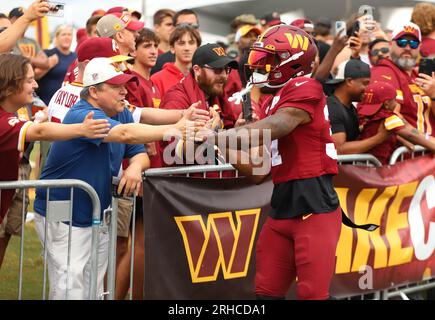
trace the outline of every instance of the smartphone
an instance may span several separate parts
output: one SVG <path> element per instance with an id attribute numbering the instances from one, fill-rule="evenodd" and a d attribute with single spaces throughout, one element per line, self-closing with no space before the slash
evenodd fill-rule
<path id="1" fill-rule="evenodd" d="M 337 35 L 341 33 L 343 35 L 345 34 L 346 28 L 346 22 L 344 21 L 336 21 L 335 24 L 335 35 Z"/>
<path id="2" fill-rule="evenodd" d="M 349 37 L 353 36 L 357 36 L 357 34 L 355 33 L 359 32 L 360 28 L 360 23 L 357 19 L 352 26 L 351 28 L 347 29 L 347 34 Z"/>
<path id="3" fill-rule="evenodd" d="M 361 7 L 360 5 L 358 12 L 362 17 L 363 21 L 373 21 L 374 19 L 374 14 L 373 16 L 374 10 L 375 9 L 371 6 L 367 5 L 362 5 Z M 372 31 L 373 29 L 373 25 L 372 27 L 371 25 L 367 27 L 367 30 Z"/>
<path id="4" fill-rule="evenodd" d="M 47 2 L 49 6 L 49 10 L 47 14 L 47 16 L 59 17 L 63 17 L 64 15 L 64 13 L 65 3 L 60 2 L 46 1 Z"/>
<path id="5" fill-rule="evenodd" d="M 419 63 L 419 68 L 418 72 L 421 73 L 431 76 L 432 76 L 432 72 L 435 72 L 435 60 L 433 57 L 432 59 L 426 58 L 422 58 Z"/>
<path id="6" fill-rule="evenodd" d="M 243 119 L 249 122 L 253 120 L 252 116 L 252 112 L 251 99 L 250 92 L 248 92 L 243 96 L 242 107 Z"/>

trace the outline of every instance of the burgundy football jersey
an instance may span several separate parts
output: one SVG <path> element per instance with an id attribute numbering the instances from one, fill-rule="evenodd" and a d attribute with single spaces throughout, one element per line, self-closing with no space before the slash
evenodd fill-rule
<path id="1" fill-rule="evenodd" d="M 291 133 L 272 142 L 272 148 L 271 152 L 272 160 L 272 177 L 275 184 L 293 180 L 317 177 L 327 174 L 337 174 L 338 170 L 337 165 L 337 155 L 335 147 L 331 137 L 331 133 L 327 107 L 321 84 L 317 80 L 305 77 L 298 77 L 290 81 L 276 94 L 268 100 L 268 105 L 264 112 L 268 116 L 275 114 L 279 109 L 289 107 L 298 108 L 308 112 L 311 118 L 311 122 L 306 124 L 297 126 Z"/>
<path id="2" fill-rule="evenodd" d="M 18 178 L 18 174 L 19 152 L 23 152 L 25 148 L 25 134 L 27 129 L 31 122 L 17 118 L 13 113 L 9 113 L 0 108 L 0 181 L 16 181 Z M 10 205 L 15 190 L 2 190 L 0 208 L 0 223 L 1 223 L 6 212 Z"/>
<path id="3" fill-rule="evenodd" d="M 420 133 L 426 133 L 430 135 L 434 135 L 435 118 L 431 112 L 432 104 L 431 98 L 415 83 L 415 78 L 417 77 L 417 73 L 413 71 L 411 76 L 397 67 L 390 59 L 383 59 L 377 66 L 372 68 L 371 73 L 371 82 L 386 82 L 392 85 L 396 90 L 397 95 L 396 99 L 401 105 L 400 114 L 415 128 L 417 128 Z"/>

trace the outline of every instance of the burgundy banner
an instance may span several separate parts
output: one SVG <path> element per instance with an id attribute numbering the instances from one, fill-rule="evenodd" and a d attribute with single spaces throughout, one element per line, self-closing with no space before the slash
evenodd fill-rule
<path id="1" fill-rule="evenodd" d="M 258 186 L 250 184 L 246 179 L 210 179 L 175 177 L 152 177 L 144 179 L 145 244 L 145 299 L 254 299 L 255 244 L 268 211 L 273 186 L 270 180 Z M 358 224 L 372 223 L 379 224 L 380 228 L 373 232 L 351 229 L 343 225 L 338 245 L 336 270 L 331 289 L 334 296 L 346 296 L 365 293 L 423 279 L 435 275 L 435 222 L 435 195 L 435 160 L 433 156 L 426 156 L 401 163 L 391 167 L 374 168 L 345 165 L 340 167 L 340 172 L 334 183 L 343 209 Z"/>

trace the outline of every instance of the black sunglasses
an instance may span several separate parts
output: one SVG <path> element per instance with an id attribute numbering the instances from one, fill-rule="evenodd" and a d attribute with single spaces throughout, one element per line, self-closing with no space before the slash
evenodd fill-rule
<path id="1" fill-rule="evenodd" d="M 420 41 L 412 39 L 407 39 L 401 38 L 396 40 L 396 44 L 401 48 L 405 48 L 409 43 L 409 45 L 411 49 L 415 49 L 419 47 Z"/>
<path id="2" fill-rule="evenodd" d="M 199 24 L 187 23 L 179 23 L 181 24 L 177 24 L 176 27 L 183 26 L 181 27 L 185 26 L 189 26 L 193 28 L 194 29 L 199 29 Z"/>
<path id="3" fill-rule="evenodd" d="M 232 71 L 230 70 L 233 69 L 229 66 L 228 65 L 222 68 L 215 68 L 205 65 L 203 67 L 208 69 L 213 70 L 214 74 L 219 75 L 220 75 L 224 70 L 227 75 Z"/>
<path id="4" fill-rule="evenodd" d="M 370 52 L 372 56 L 376 56 L 380 53 L 386 54 L 389 53 L 389 48 L 385 47 L 378 49 L 374 49 Z"/>

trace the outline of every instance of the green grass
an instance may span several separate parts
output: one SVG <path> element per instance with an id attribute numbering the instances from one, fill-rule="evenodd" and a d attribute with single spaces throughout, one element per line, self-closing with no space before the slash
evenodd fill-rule
<path id="1" fill-rule="evenodd" d="M 24 240 L 24 252 L 23 275 L 22 299 L 33 300 L 42 300 L 43 259 L 41 256 L 42 248 L 32 221 L 26 224 Z M 9 299 L 14 300 L 18 299 L 19 268 L 20 250 L 20 237 L 12 236 L 7 249 L 3 264 L 0 270 L 0 300 Z"/>

